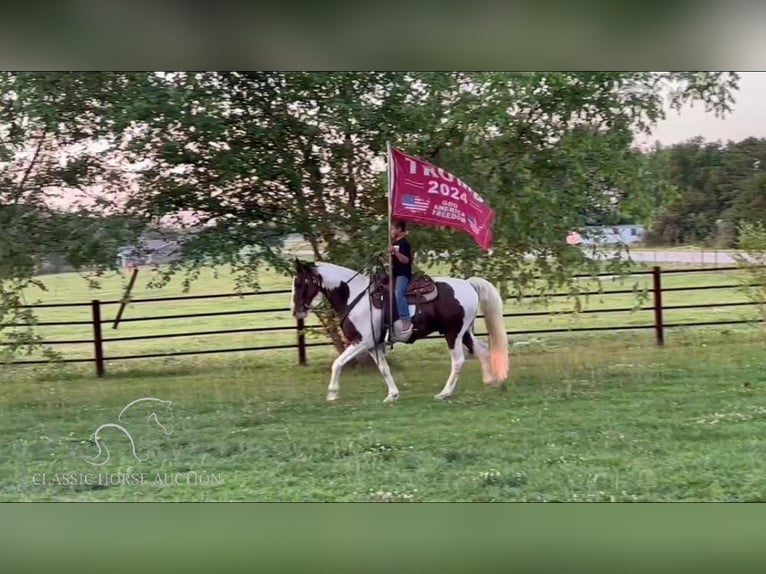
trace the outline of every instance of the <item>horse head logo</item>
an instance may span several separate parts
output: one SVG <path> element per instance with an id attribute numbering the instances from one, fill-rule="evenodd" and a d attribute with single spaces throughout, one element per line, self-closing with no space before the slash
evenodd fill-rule
<path id="1" fill-rule="evenodd" d="M 147 460 L 138 456 L 134 439 L 130 433 L 122 424 L 126 424 L 122 417 L 128 409 L 137 404 L 143 402 L 154 402 L 164 405 L 161 417 L 157 415 L 157 410 L 153 410 L 147 417 L 147 422 L 153 422 L 162 429 L 165 435 L 170 435 L 174 432 L 159 420 L 161 419 L 165 421 L 172 419 L 172 402 L 151 397 L 146 397 L 134 400 L 127 404 L 119 413 L 117 419 L 120 423 L 105 423 L 96 428 L 93 435 L 93 439 L 98 449 L 96 456 L 92 458 L 84 457 L 85 461 L 94 466 L 104 466 L 110 459 L 110 453 L 106 444 L 102 444 L 101 431 L 107 428 L 115 428 L 125 435 L 130 443 L 133 457 L 140 462 Z M 102 462 L 98 462 L 104 450 L 106 453 L 106 458 Z"/>
<path id="2" fill-rule="evenodd" d="M 118 420 L 123 423 L 122 417 L 129 408 L 138 403 L 147 401 L 151 401 L 159 403 L 165 406 L 165 410 L 167 414 L 167 420 L 172 419 L 173 415 L 172 408 L 172 402 L 151 397 L 147 397 L 143 398 L 140 398 L 130 402 L 121 410 L 118 416 Z M 153 421 L 163 430 L 166 435 L 172 434 L 172 429 L 169 430 L 166 426 L 161 423 L 159 419 L 156 411 L 152 411 L 148 417 L 148 421 Z M 164 415 L 162 420 L 165 420 Z"/>

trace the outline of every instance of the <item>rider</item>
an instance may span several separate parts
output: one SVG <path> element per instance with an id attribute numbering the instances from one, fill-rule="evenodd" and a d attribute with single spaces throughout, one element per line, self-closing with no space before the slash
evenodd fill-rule
<path id="1" fill-rule="evenodd" d="M 413 326 L 409 313 L 409 307 L 405 293 L 412 276 L 412 254 L 411 247 L 406 237 L 406 225 L 404 221 L 393 221 L 391 235 L 393 240 L 391 248 L 392 266 L 392 272 L 395 283 L 395 296 L 398 313 L 401 320 L 401 335 L 406 340 L 411 335 Z"/>

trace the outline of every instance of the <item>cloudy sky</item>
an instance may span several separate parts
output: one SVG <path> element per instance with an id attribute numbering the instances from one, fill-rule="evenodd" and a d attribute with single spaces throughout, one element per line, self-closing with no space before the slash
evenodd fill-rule
<path id="1" fill-rule="evenodd" d="M 716 118 L 714 114 L 705 112 L 701 104 L 691 107 L 687 106 L 680 113 L 673 111 L 668 112 L 666 120 L 659 122 L 648 142 L 658 140 L 664 144 L 673 144 L 701 135 L 705 140 L 712 141 L 720 140 L 724 142 L 731 140 L 737 141 L 749 137 L 766 137 L 766 72 L 740 72 L 740 80 L 739 89 L 735 95 L 736 100 L 732 112 L 723 118 Z M 642 144 L 646 140 L 641 139 Z"/>

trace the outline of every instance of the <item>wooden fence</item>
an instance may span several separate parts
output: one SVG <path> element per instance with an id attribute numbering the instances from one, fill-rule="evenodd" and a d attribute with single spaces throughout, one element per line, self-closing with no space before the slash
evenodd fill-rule
<path id="1" fill-rule="evenodd" d="M 89 302 L 75 303 L 49 303 L 25 306 L 32 308 L 90 307 L 90 319 L 86 321 L 41 321 L 35 324 L 40 327 L 53 326 L 88 325 L 92 326 L 92 339 L 44 340 L 45 345 L 62 345 L 87 344 L 92 346 L 92 355 L 88 358 L 62 358 L 60 362 L 71 363 L 93 362 L 97 377 L 105 376 L 107 361 L 250 351 L 263 351 L 295 349 L 299 366 L 307 363 L 307 348 L 332 345 L 330 341 L 306 342 L 304 320 L 288 325 L 126 336 L 105 337 L 102 325 L 116 321 L 102 318 L 102 306 L 122 303 L 122 301 L 102 301 L 95 299 Z M 728 267 L 662 270 L 658 265 L 651 270 L 632 272 L 633 276 L 652 275 L 652 283 L 650 291 L 652 305 L 582 310 L 582 314 L 603 313 L 627 313 L 637 311 L 653 311 L 653 322 L 648 324 L 557 328 L 517 331 L 508 331 L 508 335 L 524 335 L 584 331 L 654 330 L 656 345 L 664 345 L 665 330 L 674 327 L 691 327 L 756 323 L 758 319 L 739 319 L 733 320 L 667 323 L 662 314 L 666 310 L 757 305 L 753 301 L 701 303 L 670 305 L 663 305 L 663 292 L 738 288 L 740 284 L 663 287 L 662 281 L 663 275 L 689 273 L 710 273 L 739 270 L 739 267 Z M 294 331 L 296 341 L 292 344 L 284 344 L 126 355 L 110 355 L 105 352 L 110 342 L 165 338 L 264 332 L 280 332 Z M 246 314 L 285 313 L 287 308 L 251 309 L 140 317 L 118 318 L 121 322 L 150 321 Z M 257 296 L 289 294 L 289 289 L 244 293 L 231 293 L 131 299 L 130 304 L 139 304 L 221 298 L 240 296 Z M 634 293 L 633 288 L 607 291 L 587 291 L 579 294 L 608 296 Z M 550 315 L 551 311 L 530 311 L 526 312 L 505 313 L 503 317 L 525 317 Z M 49 360 L 20 360 L 13 363 L 17 365 L 48 364 Z M 555 293 L 552 297 L 566 297 L 569 293 Z M 614 275 L 605 273 L 597 276 L 605 277 Z M 581 275 L 583 279 L 594 275 Z M 427 338 L 439 338 L 437 334 Z M 476 335 L 487 335 L 478 331 Z M 0 345 L 11 344 L 0 341 Z"/>

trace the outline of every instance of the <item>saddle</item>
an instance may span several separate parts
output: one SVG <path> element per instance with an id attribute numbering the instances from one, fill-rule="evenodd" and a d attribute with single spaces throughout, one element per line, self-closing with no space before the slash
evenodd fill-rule
<path id="1" fill-rule="evenodd" d="M 431 277 L 424 273 L 415 273 L 412 277 L 405 292 L 409 304 L 417 305 L 435 300 L 438 294 L 437 288 L 436 284 Z M 375 289 L 373 290 L 372 305 L 378 309 L 382 309 L 387 300 L 389 285 L 389 278 L 388 274 L 382 274 L 377 277 Z"/>

